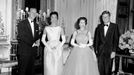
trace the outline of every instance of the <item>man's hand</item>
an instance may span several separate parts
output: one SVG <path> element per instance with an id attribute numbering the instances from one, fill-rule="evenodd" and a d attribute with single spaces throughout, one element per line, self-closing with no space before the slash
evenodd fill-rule
<path id="1" fill-rule="evenodd" d="M 112 52 L 111 55 L 111 59 L 115 57 L 115 52 Z"/>
<path id="2" fill-rule="evenodd" d="M 39 48 L 40 43 L 40 39 L 38 40 L 37 41 L 33 43 L 32 47 L 38 46 Z"/>

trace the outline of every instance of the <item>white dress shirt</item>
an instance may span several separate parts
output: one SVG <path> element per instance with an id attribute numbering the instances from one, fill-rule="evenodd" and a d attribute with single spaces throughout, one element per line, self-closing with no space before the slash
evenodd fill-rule
<path id="1" fill-rule="evenodd" d="M 106 36 L 108 28 L 109 28 L 110 23 L 107 23 L 108 26 L 105 25 L 104 28 L 104 35 Z"/>
<path id="2" fill-rule="evenodd" d="M 30 24 L 32 31 L 33 37 L 34 35 L 34 22 L 32 22 L 32 20 L 28 18 L 28 20 Z"/>

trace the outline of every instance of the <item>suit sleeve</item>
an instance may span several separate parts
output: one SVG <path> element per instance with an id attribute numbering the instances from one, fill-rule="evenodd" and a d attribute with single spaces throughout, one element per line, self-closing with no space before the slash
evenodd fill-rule
<path id="1" fill-rule="evenodd" d="M 114 53 L 118 48 L 119 40 L 120 32 L 119 34 L 119 29 L 117 24 L 115 24 L 114 36 L 113 45 L 113 49 Z"/>
<path id="2" fill-rule="evenodd" d="M 23 43 L 22 42 L 30 46 L 32 46 L 33 43 L 29 41 L 30 40 L 25 37 L 29 34 L 27 34 L 24 24 L 25 26 L 24 22 L 20 22 L 18 25 L 17 30 L 18 30 L 18 34 L 17 38 L 19 43 Z"/>
<path id="3" fill-rule="evenodd" d="M 35 41 L 41 38 L 42 36 L 40 35 L 43 35 L 39 33 L 39 25 L 38 24 L 34 25 L 36 26 L 36 33 L 37 35 Z"/>
<path id="4" fill-rule="evenodd" d="M 99 46 L 99 35 L 98 26 L 95 30 L 94 36 L 93 45 L 96 55 L 98 56 L 99 52 L 98 48 Z"/>

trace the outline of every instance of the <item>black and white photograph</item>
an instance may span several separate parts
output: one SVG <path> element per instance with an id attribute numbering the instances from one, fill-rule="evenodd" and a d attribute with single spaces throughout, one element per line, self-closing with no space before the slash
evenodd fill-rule
<path id="1" fill-rule="evenodd" d="M 134 0 L 0 0 L 0 75 L 134 75 L 134 15 Z"/>

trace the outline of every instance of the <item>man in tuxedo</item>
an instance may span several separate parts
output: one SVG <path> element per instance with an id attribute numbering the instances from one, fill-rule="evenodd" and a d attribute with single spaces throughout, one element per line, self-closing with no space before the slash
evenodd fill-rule
<path id="1" fill-rule="evenodd" d="M 19 71 L 19 75 L 34 75 L 34 64 L 36 53 L 37 46 L 36 42 L 38 41 L 39 37 L 39 29 L 38 25 L 34 22 L 34 20 L 37 14 L 37 10 L 34 8 L 30 8 L 29 17 L 26 19 L 22 21 L 18 24 L 18 48 L 17 52 L 18 62 Z"/>
<path id="2" fill-rule="evenodd" d="M 94 38 L 94 47 L 98 60 L 98 66 L 100 74 L 101 75 L 111 75 L 112 65 L 112 60 L 115 56 L 115 53 L 118 47 L 119 38 L 119 34 L 118 25 L 114 23 L 110 22 L 110 17 L 111 15 L 109 11 L 103 11 L 101 17 L 101 22 L 102 20 L 101 24 L 98 25 L 95 31 Z"/>

